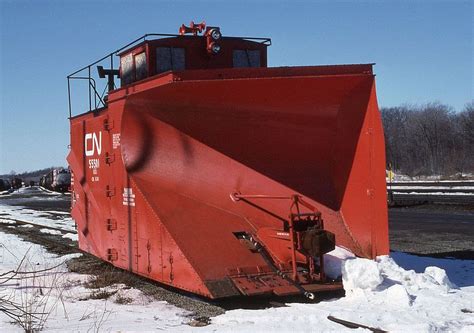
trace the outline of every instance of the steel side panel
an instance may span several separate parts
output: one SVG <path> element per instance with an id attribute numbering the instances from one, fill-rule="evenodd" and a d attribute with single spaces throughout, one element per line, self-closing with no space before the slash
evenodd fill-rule
<path id="1" fill-rule="evenodd" d="M 177 83 L 133 95 L 128 98 L 126 112 L 143 115 L 129 123 L 137 122 L 144 125 L 135 132 L 157 133 L 150 127 L 155 119 L 163 121 L 186 134 L 181 136 L 180 149 L 188 149 L 188 153 L 174 158 L 171 154 L 164 159 L 170 163 L 193 158 L 193 138 L 209 147 L 209 156 L 215 150 L 314 200 L 316 205 L 325 211 L 326 226 L 337 235 L 340 244 L 348 247 L 359 255 L 373 257 L 371 239 L 372 228 L 364 223 L 370 214 L 369 206 L 375 211 L 382 211 L 382 225 L 387 222 L 383 218 L 385 207 L 378 199 L 372 205 L 359 195 L 347 195 L 346 190 L 356 154 L 359 140 L 363 133 L 362 125 L 367 114 L 372 114 L 368 106 L 375 98 L 372 75 L 353 76 L 346 77 L 257 79 L 219 82 L 189 82 Z M 207 181 L 213 167 L 208 164 L 197 167 L 203 175 L 197 176 L 204 186 L 197 188 L 192 184 L 184 191 L 193 198 L 202 197 L 218 206 L 228 206 L 224 199 L 215 198 L 220 202 L 216 204 L 212 197 L 217 191 L 208 188 Z M 379 131 L 373 133 L 373 139 L 376 144 L 374 154 L 370 155 L 367 150 L 357 158 L 355 169 L 368 169 L 370 160 L 383 155 L 383 135 Z M 333 226 L 346 215 L 340 215 L 343 199 L 359 207 L 359 214 L 354 214 L 344 221 L 345 225 L 342 231 Z M 140 158 L 133 161 L 129 169 L 133 172 L 155 158 L 145 153 L 147 146 L 133 148 L 142 153 Z M 367 173 L 356 178 L 356 186 L 365 193 L 369 190 Z M 380 254 L 384 254 L 386 239 L 381 236 L 373 239 L 380 239 Z M 263 185 L 252 190 L 261 193 L 269 186 Z M 376 113 L 375 124 L 380 125 L 380 116 Z M 379 199 L 381 185 L 379 181 L 376 185 Z M 131 133 L 126 138 L 135 136 L 134 140 L 143 140 Z M 365 140 L 360 149 L 367 147 Z M 230 169 L 226 169 L 229 175 L 234 172 Z M 143 168 L 142 172 L 152 178 Z M 285 211 L 280 206 L 277 211 Z M 253 178 L 247 175 L 240 178 Z M 176 179 L 176 184 L 183 183 Z M 127 154 L 135 154 L 130 150 Z"/>
<path id="2" fill-rule="evenodd" d="M 375 84 L 371 90 L 372 97 L 369 102 L 357 146 L 341 207 L 341 211 L 345 221 L 351 222 L 348 226 L 352 235 L 364 245 L 363 251 L 370 257 L 374 258 L 379 255 L 389 255 L 388 222 L 388 212 L 386 196 L 385 167 L 385 147 L 383 139 L 383 130 L 375 96 Z"/>
<path id="3" fill-rule="evenodd" d="M 233 203 L 230 199 L 230 194 L 234 191 L 253 193 L 263 188 L 268 192 L 282 195 L 295 193 L 294 191 L 238 163 L 224 155 L 184 135 L 172 127 L 143 113 L 137 112 L 127 112 L 123 118 L 127 126 L 123 128 L 122 147 L 125 162 L 132 178 L 174 238 L 179 246 L 198 272 L 206 279 L 224 278 L 228 269 L 245 266 L 262 266 L 266 265 L 260 255 L 252 252 L 242 245 L 233 233 L 242 231 L 253 232 L 262 227 L 282 227 L 281 222 L 245 205 Z M 341 244 L 353 244 L 339 218 L 325 207 L 318 204 L 325 215 L 332 222 L 329 226 L 337 231 Z M 284 217 L 288 214 L 289 202 L 268 201 L 264 206 Z M 153 155 L 143 150 L 145 141 Z"/>
<path id="4" fill-rule="evenodd" d="M 81 249 L 117 266 L 163 283 L 209 297 L 215 297 L 209 291 L 167 231 L 125 171 L 120 150 L 120 137 L 122 106 L 118 102 L 114 106 L 98 115 L 89 114 L 73 120 L 71 126 L 71 142 L 72 149 L 68 157 L 68 161 L 76 176 L 73 192 L 78 197 L 71 213 L 78 226 L 79 245 Z M 101 132 L 101 152 L 89 157 L 85 156 L 85 146 L 84 137 L 86 133 L 98 133 Z M 134 205 L 124 205 L 124 188 L 132 189 L 135 197 Z M 89 159 L 99 159 L 99 167 L 95 173 L 89 167 Z M 116 250 L 119 257 L 115 260 L 109 260 L 106 252 L 110 249 Z M 116 230 L 107 230 L 107 219 L 116 221 Z M 107 118 L 112 127 L 108 130 L 104 129 L 104 122 Z M 106 153 L 113 157 L 107 163 Z M 107 196 L 107 186 L 110 192 Z"/>

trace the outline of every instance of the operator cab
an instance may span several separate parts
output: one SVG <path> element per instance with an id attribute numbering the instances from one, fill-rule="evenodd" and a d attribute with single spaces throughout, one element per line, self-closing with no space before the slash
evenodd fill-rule
<path id="1" fill-rule="evenodd" d="M 110 92 L 153 77 L 167 75 L 173 72 L 187 71 L 192 75 L 192 70 L 212 70 L 238 68 L 267 68 L 267 47 L 271 45 L 271 38 L 243 37 L 223 37 L 219 27 L 206 27 L 205 23 L 195 24 L 191 22 L 190 26 L 182 25 L 179 30 L 179 34 L 147 34 L 119 49 L 67 76 L 68 92 L 69 118 L 73 117 L 73 106 L 72 97 L 77 94 L 77 89 L 73 92 L 72 82 L 86 82 L 86 90 L 80 88 L 82 93 L 87 92 L 88 103 L 80 107 L 88 112 L 101 110 L 107 107 Z M 98 87 L 98 79 L 107 79 L 107 85 L 103 89 Z M 116 55 L 120 59 L 118 68 L 114 67 Z M 97 74 L 92 73 L 93 66 L 97 66 Z M 116 84 L 116 78 L 120 78 L 120 88 Z M 219 77 L 225 74 L 213 72 Z"/>
<path id="2" fill-rule="evenodd" d="M 195 24 L 192 21 L 189 27 L 182 25 L 177 36 L 152 40 L 146 40 L 141 43 L 118 54 L 120 58 L 120 68 L 119 73 L 122 87 L 133 83 L 165 72 L 172 71 L 228 68 L 267 67 L 267 48 L 270 40 L 256 41 L 252 38 L 238 37 L 222 37 L 219 27 L 205 27 L 205 23 Z M 205 31 L 201 36 L 197 34 Z"/>

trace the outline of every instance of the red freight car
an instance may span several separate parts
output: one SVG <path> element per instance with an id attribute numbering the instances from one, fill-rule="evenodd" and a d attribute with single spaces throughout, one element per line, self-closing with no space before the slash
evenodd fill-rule
<path id="1" fill-rule="evenodd" d="M 336 244 L 351 249 L 356 255 L 371 258 L 389 252 L 384 168 L 385 164 L 383 131 L 377 104 L 372 64 L 267 68 L 267 49 L 271 39 L 222 36 L 219 28 L 192 24 L 181 27 L 179 35 L 149 34 L 67 77 L 71 95 L 72 83 L 76 79 L 87 81 L 89 94 L 89 111 L 71 118 L 71 149 L 68 159 L 74 177 L 72 215 L 77 224 L 80 248 L 119 267 L 171 286 L 212 298 L 267 294 L 286 295 L 303 293 L 310 297 L 317 291 L 341 288 L 340 283 L 329 281 L 324 274 L 324 254 L 332 250 Z M 108 78 L 108 93 L 104 98 L 98 90 L 91 70 L 102 61 L 111 65 L 98 67 L 99 77 Z M 120 58 L 119 70 L 113 68 L 116 55 Z M 115 87 L 116 76 L 120 78 L 120 88 Z"/>

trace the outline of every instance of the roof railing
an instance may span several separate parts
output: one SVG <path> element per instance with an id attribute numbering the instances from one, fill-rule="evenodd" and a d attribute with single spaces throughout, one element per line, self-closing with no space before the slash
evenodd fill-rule
<path id="1" fill-rule="evenodd" d="M 95 80 L 91 74 L 91 68 L 109 59 L 110 69 L 114 70 L 114 56 L 118 56 L 123 51 L 133 46 L 146 41 L 151 37 L 184 37 L 178 34 L 148 33 L 136 39 L 122 47 L 112 52 L 88 65 L 81 68 L 72 73 L 67 76 L 68 98 L 69 119 L 73 117 L 72 112 L 71 92 L 72 92 L 71 80 L 88 80 L 88 100 L 89 112 L 94 111 L 106 106 L 105 94 L 107 90 L 107 84 L 100 95 Z M 229 37 L 253 41 L 257 41 L 268 46 L 271 46 L 271 38 L 249 37 L 245 37 L 227 36 Z"/>

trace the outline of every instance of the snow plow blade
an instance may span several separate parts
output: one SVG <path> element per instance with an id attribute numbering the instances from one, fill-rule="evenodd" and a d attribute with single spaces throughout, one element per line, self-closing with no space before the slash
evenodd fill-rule
<path id="1" fill-rule="evenodd" d="M 181 36 L 145 41 L 119 54 L 121 70 L 99 68 L 100 77 L 108 76 L 109 93 L 103 106 L 71 118 L 71 150 L 68 159 L 72 172 L 72 216 L 77 223 L 79 248 L 119 267 L 171 286 L 211 298 L 236 296 L 279 295 L 302 294 L 313 300 L 315 292 L 339 290 L 342 284 L 327 277 L 325 271 L 325 255 L 341 245 L 361 257 L 372 258 L 389 253 L 383 130 L 376 100 L 375 79 L 371 64 L 330 66 L 266 68 L 266 49 L 269 40 L 256 41 L 235 37 L 222 37 L 215 27 L 209 27 L 203 36 Z M 122 87 L 114 90 L 114 76 L 120 74 Z"/>
<path id="2" fill-rule="evenodd" d="M 124 163 L 131 179 L 149 206 L 150 214 L 156 215 L 177 246 L 207 286 L 211 295 L 219 296 L 219 289 L 226 278 L 239 276 L 239 271 L 266 266 L 260 256 L 239 243 L 238 233 L 253 234 L 263 228 L 279 227 L 279 220 L 250 206 L 235 203 L 228 197 L 234 193 L 288 196 L 298 193 L 321 212 L 325 228 L 335 234 L 337 245 L 346 247 L 359 256 L 371 258 L 388 252 L 386 193 L 384 173 L 384 143 L 381 122 L 376 101 L 374 81 L 370 65 L 359 66 L 270 69 L 241 73 L 242 78 L 218 79 L 207 73 L 203 79 L 198 72 L 177 74 L 163 85 L 142 84 L 137 86 L 125 103 L 121 131 L 121 146 Z M 282 200 L 259 201 L 264 208 L 279 216 L 288 217 L 289 202 Z M 289 264 L 289 255 L 280 255 L 280 265 Z M 244 276 L 259 276 L 256 270 Z"/>

